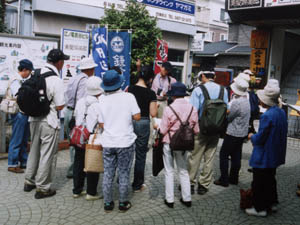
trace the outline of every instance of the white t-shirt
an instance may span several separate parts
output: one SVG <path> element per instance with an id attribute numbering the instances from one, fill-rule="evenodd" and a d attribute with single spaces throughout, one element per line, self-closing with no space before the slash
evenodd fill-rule
<path id="1" fill-rule="evenodd" d="M 134 132 L 133 125 L 132 116 L 141 112 L 139 108 L 135 98 L 131 93 L 121 92 L 123 91 L 118 91 L 113 93 L 101 95 L 99 99 L 100 105 L 99 110 L 98 123 L 104 123 L 104 130 L 101 136 L 101 143 L 103 147 L 108 148 L 126 148 L 130 146 L 135 142 L 136 136 Z"/>
<path id="2" fill-rule="evenodd" d="M 63 81 L 59 78 L 59 74 L 56 68 L 52 65 L 47 63 L 45 68 L 42 68 L 41 73 L 42 74 L 46 72 L 50 71 L 47 67 L 51 68 L 57 75 L 58 76 L 51 76 L 46 78 L 46 86 L 47 96 L 48 98 L 51 102 L 50 107 L 50 111 L 48 115 L 44 117 L 29 117 L 29 122 L 40 121 L 44 121 L 48 123 L 48 125 L 55 129 L 60 129 L 60 121 L 58 116 L 58 112 L 56 109 L 57 106 L 62 106 L 65 104 L 64 95 L 64 88 Z"/>

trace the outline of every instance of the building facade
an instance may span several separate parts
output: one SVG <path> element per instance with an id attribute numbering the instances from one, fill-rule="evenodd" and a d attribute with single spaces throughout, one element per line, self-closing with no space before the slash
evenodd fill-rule
<path id="1" fill-rule="evenodd" d="M 100 18 L 105 15 L 105 8 L 109 8 L 114 4 L 117 9 L 122 10 L 125 6 L 125 0 L 33 0 L 16 0 L 8 1 L 6 19 L 9 27 L 17 34 L 24 35 L 42 37 L 55 37 L 59 38 L 63 27 L 64 28 L 85 31 L 89 24 L 97 24 Z M 196 33 L 195 18 L 195 0 L 168 0 L 162 1 L 136 0 L 145 5 L 151 16 L 156 17 L 158 26 L 162 31 L 164 40 L 168 42 L 169 46 L 169 60 L 174 66 L 174 72 L 176 77 L 181 81 L 185 82 L 187 74 L 189 74 L 192 68 L 192 58 L 190 55 L 190 49 L 192 38 Z"/>

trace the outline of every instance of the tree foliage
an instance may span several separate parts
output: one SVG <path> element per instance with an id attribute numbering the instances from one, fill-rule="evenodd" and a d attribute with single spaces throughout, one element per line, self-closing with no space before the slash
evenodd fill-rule
<path id="1" fill-rule="evenodd" d="M 161 30 L 157 27 L 157 23 L 156 18 L 151 17 L 145 7 L 145 5 L 141 4 L 134 0 L 127 0 L 125 10 L 121 11 L 116 10 L 114 6 L 110 9 L 105 9 L 105 16 L 100 19 L 100 25 L 108 25 L 109 29 L 132 29 L 132 46 L 131 53 L 132 65 L 135 65 L 137 58 L 141 60 L 142 64 L 149 64 L 153 63 L 155 54 L 156 44 L 157 39 L 161 38 L 162 36 Z"/>
<path id="2" fill-rule="evenodd" d="M 5 12 L 5 0 L 0 0 L 0 33 L 3 32 L 5 32 L 7 30 L 5 24 L 4 20 Z"/>

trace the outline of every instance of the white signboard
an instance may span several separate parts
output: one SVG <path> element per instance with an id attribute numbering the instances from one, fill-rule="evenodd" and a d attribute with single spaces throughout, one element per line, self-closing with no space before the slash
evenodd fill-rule
<path id="1" fill-rule="evenodd" d="M 265 0 L 265 7 L 270 7 L 281 6 L 294 5 L 298 5 L 300 4 L 300 0 Z"/>
<path id="2" fill-rule="evenodd" d="M 24 39 L 17 37 L 13 37 L 15 36 L 10 37 L 0 36 L 0 95 L 4 95 L 10 78 L 16 74 L 18 70 L 19 61 L 23 59 L 27 59 L 31 60 L 35 68 L 39 68 L 43 67 L 46 62 L 48 53 L 51 49 L 59 47 L 56 41 L 43 40 L 29 39 Z"/>
<path id="3" fill-rule="evenodd" d="M 64 66 L 61 73 L 62 78 L 64 82 L 65 87 L 65 89 L 68 84 L 70 78 L 71 78 L 77 74 L 78 68 L 80 62 L 82 58 L 88 57 L 89 51 L 89 38 L 90 34 L 86 32 L 67 29 L 62 29 L 61 40 L 61 48 L 64 53 L 65 54 L 70 56 L 70 60 L 66 60 L 64 64 Z"/>
<path id="4" fill-rule="evenodd" d="M 204 39 L 201 37 L 194 36 L 191 46 L 191 51 L 196 52 L 203 51 L 204 49 Z"/>
<path id="5" fill-rule="evenodd" d="M 194 25 L 195 23 L 195 19 L 194 15 L 189 15 L 187 14 L 158 7 L 146 6 L 146 8 L 151 16 L 154 17 L 161 19 L 172 21 Z M 106 8 L 111 8 L 114 3 L 116 9 L 120 10 L 124 10 L 126 5 L 125 1 L 117 0 L 66 0 L 60 0 L 62 1 L 74 3 L 83 5 L 87 5 L 95 7 Z"/>

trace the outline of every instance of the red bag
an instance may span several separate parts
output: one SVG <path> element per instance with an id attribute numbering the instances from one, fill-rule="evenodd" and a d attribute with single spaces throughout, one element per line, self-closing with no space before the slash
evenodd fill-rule
<path id="1" fill-rule="evenodd" d="M 240 190 L 240 208 L 243 209 L 251 208 L 253 205 L 253 194 L 252 189 L 245 190 L 241 189 Z"/>
<path id="2" fill-rule="evenodd" d="M 81 125 L 79 126 L 75 126 L 72 130 L 70 134 L 70 145 L 73 146 L 78 147 L 80 148 L 85 149 L 85 146 L 89 138 L 90 134 L 88 130 L 85 126 Z"/>

